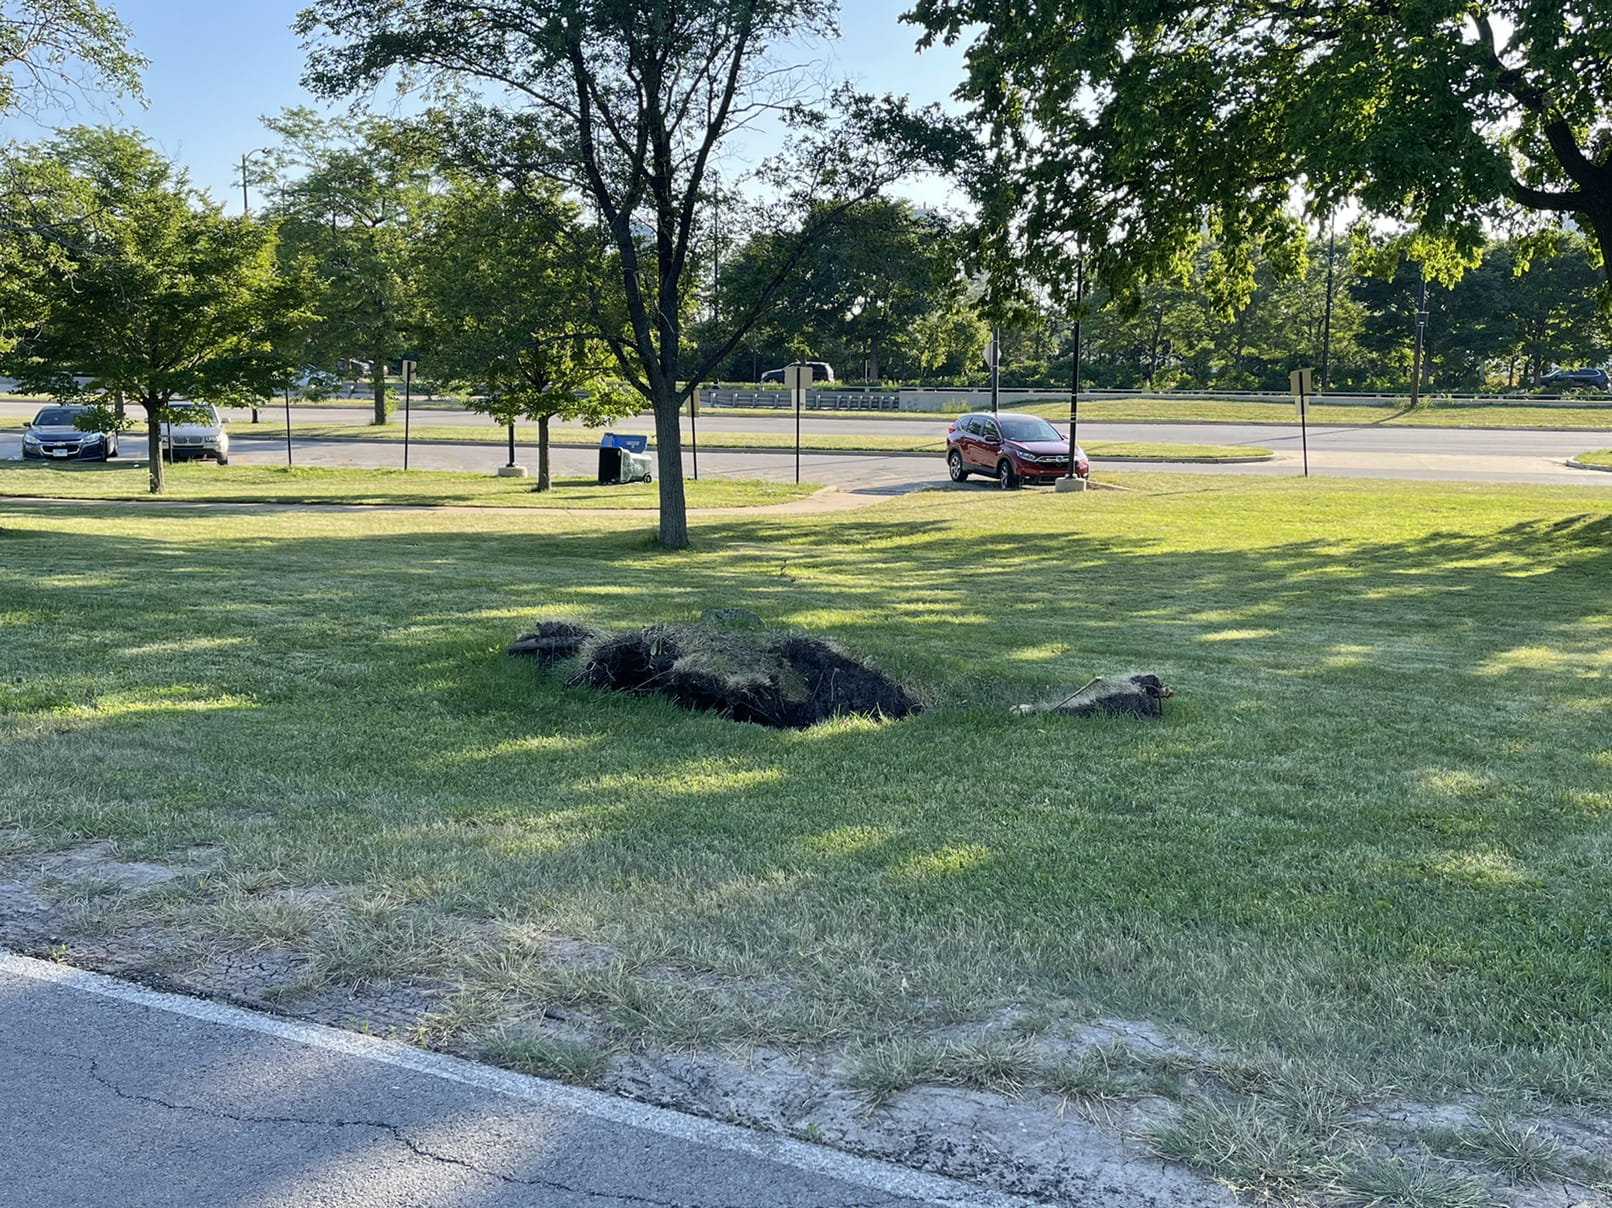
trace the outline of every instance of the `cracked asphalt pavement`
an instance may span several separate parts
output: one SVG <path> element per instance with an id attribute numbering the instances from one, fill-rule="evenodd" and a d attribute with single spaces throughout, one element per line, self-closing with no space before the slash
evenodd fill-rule
<path id="1" fill-rule="evenodd" d="M 839 1152 L 534 1079 L 381 1040 L 161 993 L 105 977 L 0 952 L 0 1208 L 405 1208 L 918 1208 L 923 1205 L 1014 1208 L 1028 1201 Z"/>

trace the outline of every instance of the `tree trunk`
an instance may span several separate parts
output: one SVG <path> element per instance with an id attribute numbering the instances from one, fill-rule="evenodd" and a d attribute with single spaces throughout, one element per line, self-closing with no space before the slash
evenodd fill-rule
<path id="1" fill-rule="evenodd" d="M 870 376 L 872 381 L 876 383 L 882 380 L 879 359 L 879 345 L 876 338 L 870 342 Z"/>
<path id="2" fill-rule="evenodd" d="M 656 430 L 657 466 L 659 477 L 659 547 L 665 550 L 681 550 L 689 547 L 685 488 L 681 458 L 680 402 L 675 386 L 669 383 L 660 383 L 657 388 L 653 406 Z"/>
<path id="3" fill-rule="evenodd" d="M 374 411 L 373 424 L 382 425 L 388 423 L 388 413 L 386 391 L 386 362 L 378 352 L 374 357 L 371 370 Z"/>
<path id="4" fill-rule="evenodd" d="M 535 492 L 548 492 L 551 488 L 550 457 L 550 442 L 549 425 L 551 416 L 547 414 L 538 416 L 538 471 Z"/>
<path id="5" fill-rule="evenodd" d="M 149 492 L 153 494 L 163 494 L 165 489 L 165 476 L 162 452 L 162 435 L 159 403 L 145 403 L 148 422 Z"/>

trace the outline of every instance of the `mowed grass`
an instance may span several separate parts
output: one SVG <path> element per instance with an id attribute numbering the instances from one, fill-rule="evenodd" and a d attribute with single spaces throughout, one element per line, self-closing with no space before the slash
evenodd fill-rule
<path id="1" fill-rule="evenodd" d="M 1047 1024 L 1122 1016 L 1203 1038 L 1246 1086 L 1267 1075 L 1350 1088 L 1349 1100 L 1507 1093 L 1601 1107 L 1612 1101 L 1612 692 L 1612 524 L 1603 495 L 1558 489 L 1129 475 L 1126 493 L 924 493 L 837 517 L 726 515 L 695 520 L 693 552 L 658 553 L 641 518 L 595 514 L 312 513 L 296 516 L 0 503 L 0 825 L 15 850 L 114 839 L 128 858 L 160 859 L 207 844 L 220 868 L 202 887 L 141 898 L 142 922 L 179 917 L 232 886 L 333 886 L 351 905 L 338 933 L 273 918 L 276 943 L 304 946 L 330 977 L 429 974 L 478 997 L 517 994 L 609 1011 L 627 1043 L 905 1045 L 1015 1005 Z M 842 722 L 780 733 L 563 685 L 502 648 L 543 616 L 630 627 L 734 606 L 838 640 L 922 692 L 930 708 L 904 723 Z M 1154 670 L 1177 689 L 1161 723 L 1008 716 L 1012 704 L 1060 696 L 1099 672 Z M 554 968 L 542 959 L 555 935 L 605 953 L 597 964 Z"/>
<path id="2" fill-rule="evenodd" d="M 1401 401 L 1386 400 L 1380 403 L 1330 402 L 1323 397 L 1310 400 L 1308 419 L 1311 424 L 1475 428 L 1514 428 L 1612 430 L 1612 404 L 1531 404 L 1527 402 L 1467 404 L 1434 400 L 1411 410 Z M 1082 421 L 1107 422 L 1204 422 L 1297 424 L 1296 410 L 1292 400 L 1197 400 L 1156 397 L 1081 401 L 1079 410 Z M 1012 404 L 1013 409 L 1039 414 L 1055 422 L 1068 416 L 1068 399 L 1049 398 Z"/>
<path id="3" fill-rule="evenodd" d="M 902 435 L 805 433 L 801 438 L 800 449 L 813 452 L 869 452 L 927 454 L 943 457 L 947 446 L 943 428 L 931 432 Z M 1271 450 L 1244 446 L 1191 445 L 1139 442 L 1095 442 L 1081 445 L 1091 456 L 1124 459 L 1170 460 L 1175 459 L 1212 460 L 1269 456 Z M 792 450 L 795 446 L 794 433 L 780 430 L 767 432 L 707 432 L 698 438 L 697 447 L 706 450 Z M 296 438 L 401 441 L 401 427 L 303 425 L 293 427 Z M 428 428 L 414 427 L 411 433 L 413 440 L 454 443 L 486 443 L 497 438 L 494 432 L 482 427 L 440 425 Z M 598 447 L 597 433 L 560 428 L 551 435 L 551 447 Z M 536 438 L 535 431 L 517 431 L 522 450 L 529 454 Z"/>
<path id="4" fill-rule="evenodd" d="M 448 471 L 228 465 L 224 468 L 208 462 L 183 462 L 165 467 L 165 498 L 177 502 L 256 502 L 382 506 L 444 506 L 606 510 L 652 509 L 658 506 L 658 486 L 652 482 L 601 486 L 587 478 L 556 478 L 549 492 L 535 492 L 534 480 Z M 121 459 L 108 463 L 0 462 L 0 496 L 73 499 L 150 500 L 147 463 Z M 817 485 L 706 478 L 685 482 L 689 507 L 738 507 L 771 505 L 805 497 L 820 489 Z"/>

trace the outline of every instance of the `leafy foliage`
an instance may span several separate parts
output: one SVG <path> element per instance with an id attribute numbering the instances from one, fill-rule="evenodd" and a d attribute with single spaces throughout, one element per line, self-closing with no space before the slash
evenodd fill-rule
<path id="1" fill-rule="evenodd" d="M 306 108 L 289 110 L 264 123 L 284 140 L 275 157 L 282 177 L 271 187 L 271 214 L 280 224 L 282 261 L 311 275 L 318 284 L 318 308 L 324 319 L 304 359 L 330 369 L 343 359 L 361 358 L 370 364 L 376 423 L 386 423 L 389 407 L 385 381 L 386 364 L 404 355 L 415 304 L 410 271 L 424 232 L 423 217 L 436 165 L 435 151 L 406 125 L 380 118 L 323 118 Z"/>
<path id="2" fill-rule="evenodd" d="M 44 246 L 51 254 L 42 262 L 17 261 L 30 270 L 21 286 L 32 321 L 3 360 L 4 370 L 24 387 L 60 398 L 104 404 L 126 401 L 144 408 L 148 424 L 153 492 L 163 485 L 157 431 L 177 399 L 247 403 L 269 392 L 285 371 L 274 351 L 275 340 L 306 319 L 293 281 L 276 271 L 274 229 L 242 219 L 226 219 L 215 205 L 193 190 L 186 176 L 134 134 L 97 128 L 76 128 L 43 145 L 15 151 L 12 158 L 21 189 L 5 202 L 26 208 L 33 226 L 24 248 Z"/>
<path id="3" fill-rule="evenodd" d="M 684 335 L 719 151 L 733 134 L 771 114 L 790 114 L 801 136 L 768 180 L 778 201 L 768 225 L 799 230 L 798 255 L 779 262 L 782 275 L 854 205 L 919 165 L 955 155 L 959 140 L 937 136 L 935 115 L 913 114 L 902 101 L 813 88 L 806 72 L 775 55 L 787 43 L 832 32 L 832 0 L 690 0 L 676 5 L 587 0 L 491 7 L 469 0 L 318 0 L 298 17 L 296 28 L 313 48 L 305 81 L 318 93 L 334 97 L 377 85 L 396 68 L 406 83 L 472 83 L 481 94 L 506 98 L 472 110 L 459 145 L 487 172 L 509 177 L 544 176 L 581 197 L 612 247 L 626 323 L 612 307 L 596 325 L 626 381 L 653 405 L 660 462 L 661 545 L 678 549 L 688 544 L 678 413 L 702 380 L 735 349 L 775 296 L 777 283 L 759 293 L 754 308 L 729 312 L 727 333 L 685 365 Z"/>
<path id="4" fill-rule="evenodd" d="M 16 110 L 33 111 L 66 94 L 96 86 L 140 98 L 139 72 L 148 64 L 145 58 L 127 47 L 132 34 L 115 13 L 92 0 L 6 0 L 0 7 L 0 115 Z"/>
<path id="5" fill-rule="evenodd" d="M 991 132 L 993 165 L 977 184 L 998 255 L 1025 255 L 1051 283 L 1067 282 L 1080 256 L 1118 293 L 1132 298 L 1142 281 L 1182 271 L 1204 232 L 1216 244 L 1218 298 L 1227 310 L 1247 299 L 1259 250 L 1283 272 L 1297 267 L 1304 247 L 1289 201 L 1298 187 L 1309 215 L 1324 219 L 1353 198 L 1370 212 L 1412 225 L 1405 244 L 1436 280 L 1449 283 L 1474 264 L 1490 221 L 1530 211 L 1539 219 L 1573 214 L 1591 233 L 1602 260 L 1612 248 L 1612 139 L 1603 78 L 1612 50 L 1612 3 L 1602 0 L 1490 0 L 1414 0 L 1316 5 L 1274 0 L 1159 0 L 1119 5 L 1083 0 L 1004 6 L 989 0 L 918 0 L 908 18 L 926 28 L 925 40 L 972 38 L 964 93 Z"/>
<path id="6" fill-rule="evenodd" d="M 602 269 L 608 258 L 596 237 L 591 258 L 576 254 L 588 245 L 590 231 L 551 186 L 519 193 L 491 183 L 459 180 L 432 202 L 429 239 L 414 266 L 421 312 L 421 353 L 434 378 L 467 390 L 470 405 L 512 426 L 520 418 L 539 422 L 539 490 L 550 489 L 548 421 L 557 417 L 595 425 L 636 413 L 643 399 L 616 381 L 616 362 L 586 320 L 590 304 L 604 288 Z"/>

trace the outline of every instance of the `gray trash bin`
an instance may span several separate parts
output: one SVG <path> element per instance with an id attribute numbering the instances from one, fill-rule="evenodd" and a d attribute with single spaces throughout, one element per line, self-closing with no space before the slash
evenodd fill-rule
<path id="1" fill-rule="evenodd" d="M 601 441 L 599 459 L 598 481 L 599 485 L 613 485 L 638 481 L 651 482 L 652 458 L 647 452 L 648 437 L 643 435 L 606 433 Z"/>

